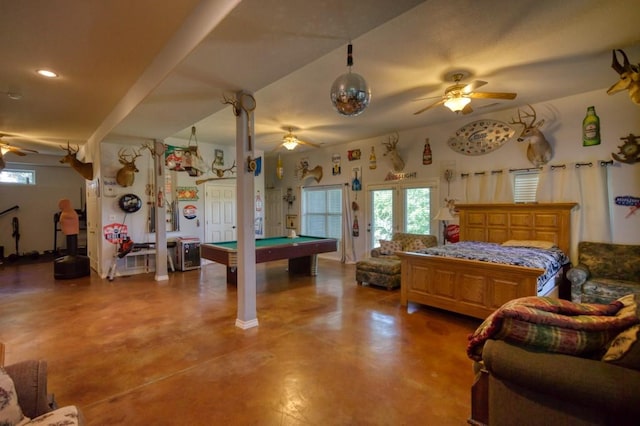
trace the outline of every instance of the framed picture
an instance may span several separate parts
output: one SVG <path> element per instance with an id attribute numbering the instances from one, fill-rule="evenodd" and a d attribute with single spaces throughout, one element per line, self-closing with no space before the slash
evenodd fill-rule
<path id="1" fill-rule="evenodd" d="M 289 229 L 294 229 L 296 228 L 297 216 L 298 215 L 286 215 L 286 228 Z"/>

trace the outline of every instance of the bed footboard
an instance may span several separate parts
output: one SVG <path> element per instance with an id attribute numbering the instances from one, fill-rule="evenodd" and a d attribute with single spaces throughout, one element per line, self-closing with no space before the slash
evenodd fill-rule
<path id="1" fill-rule="evenodd" d="M 401 305 L 406 306 L 410 301 L 478 318 L 483 319 L 508 301 L 516 298 L 537 295 L 537 278 L 545 271 L 541 269 L 491 263 L 471 260 L 442 257 L 416 253 L 403 252 L 397 253 L 401 260 Z"/>

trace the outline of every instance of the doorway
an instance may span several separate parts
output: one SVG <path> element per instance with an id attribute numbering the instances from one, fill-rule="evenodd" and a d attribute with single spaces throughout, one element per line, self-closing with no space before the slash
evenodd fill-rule
<path id="1" fill-rule="evenodd" d="M 284 224 L 283 201 L 282 188 L 268 188 L 265 192 L 265 227 L 265 237 L 276 237 L 285 235 Z"/>
<path id="2" fill-rule="evenodd" d="M 213 183 L 205 185 L 205 242 L 235 241 L 237 238 L 236 215 L 236 184 L 233 180 L 231 184 L 227 184 Z"/>

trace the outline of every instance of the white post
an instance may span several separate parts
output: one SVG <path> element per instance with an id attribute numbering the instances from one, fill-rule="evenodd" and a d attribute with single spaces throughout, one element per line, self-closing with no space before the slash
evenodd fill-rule
<path id="1" fill-rule="evenodd" d="M 243 109 L 239 107 L 239 113 L 236 119 L 236 151 L 237 171 L 236 175 L 237 195 L 237 243 L 238 257 L 237 284 L 238 312 L 236 322 L 237 327 L 246 329 L 258 326 L 256 307 L 256 277 L 255 234 L 254 223 L 255 217 L 254 194 L 254 172 L 248 169 L 248 158 L 254 155 L 253 147 L 249 151 L 249 126 L 253 127 L 253 118 Z M 236 99 L 240 100 L 243 92 L 236 93 Z"/>
<path id="2" fill-rule="evenodd" d="M 164 185 L 165 185 L 163 172 L 164 168 L 164 157 L 161 155 L 153 155 L 154 181 L 154 187 L 156 191 L 154 195 L 155 215 L 155 244 L 156 248 L 155 259 L 155 281 L 168 280 L 166 231 L 165 223 L 166 213 L 165 215 Z M 154 153 L 160 153 L 164 152 L 164 144 L 154 139 Z"/>

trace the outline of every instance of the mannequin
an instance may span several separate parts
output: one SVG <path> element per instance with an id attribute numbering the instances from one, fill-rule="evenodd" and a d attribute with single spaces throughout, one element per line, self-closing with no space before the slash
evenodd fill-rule
<path id="1" fill-rule="evenodd" d="M 57 279 L 64 279 L 82 277 L 90 274 L 89 259 L 87 256 L 82 256 L 77 254 L 78 248 L 79 220 L 78 214 L 72 207 L 70 199 L 61 199 L 57 205 L 61 211 L 59 218 L 60 227 L 63 233 L 66 237 L 67 245 L 67 255 L 56 259 L 54 265 L 54 277 Z"/>

